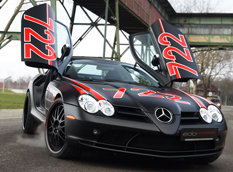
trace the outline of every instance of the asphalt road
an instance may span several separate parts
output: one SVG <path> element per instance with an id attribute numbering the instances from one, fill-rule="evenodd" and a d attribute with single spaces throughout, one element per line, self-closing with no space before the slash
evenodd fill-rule
<path id="1" fill-rule="evenodd" d="M 225 149 L 219 159 L 208 165 L 197 165 L 191 162 L 187 162 L 182 160 L 150 158 L 138 156 L 134 156 L 122 154 L 121 155 L 103 152 L 91 152 L 84 155 L 78 159 L 67 160 L 55 159 L 48 154 L 44 141 L 43 126 L 38 129 L 38 134 L 33 136 L 24 135 L 21 128 L 21 116 L 22 110 L 0 110 L 0 172 L 33 171 L 33 172 L 42 171 L 58 172 L 63 171 L 72 171 L 111 172 L 120 171 L 124 172 L 128 171 L 132 172 L 133 171 L 142 172 L 151 171 L 194 171 L 229 172 L 233 171 L 233 107 L 229 107 L 223 106 L 223 112 L 227 120 L 228 126 L 228 132 Z"/>

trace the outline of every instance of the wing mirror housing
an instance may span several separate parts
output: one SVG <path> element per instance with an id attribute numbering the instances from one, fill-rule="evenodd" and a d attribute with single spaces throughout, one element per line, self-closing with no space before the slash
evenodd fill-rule
<path id="1" fill-rule="evenodd" d="M 153 66 L 157 66 L 161 63 L 158 62 L 160 61 L 159 56 L 157 53 L 156 56 L 155 54 L 151 62 Z"/>
<path id="2" fill-rule="evenodd" d="M 60 59 L 60 61 L 63 61 L 65 57 L 69 55 L 71 50 L 70 46 L 67 44 L 63 45 L 63 46 L 61 50 L 62 55 Z"/>

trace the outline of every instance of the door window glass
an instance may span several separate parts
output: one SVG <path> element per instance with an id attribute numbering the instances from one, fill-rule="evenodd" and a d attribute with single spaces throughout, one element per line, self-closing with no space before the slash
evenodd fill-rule
<path id="1" fill-rule="evenodd" d="M 133 42 L 134 50 L 140 60 L 146 64 L 154 70 L 160 70 L 161 66 L 160 63 L 159 54 L 157 50 L 156 49 L 151 37 L 150 33 L 146 33 L 144 34 L 136 35 L 133 40 Z M 158 59 L 158 65 L 153 65 L 152 62 L 153 59 Z"/>
<path id="2" fill-rule="evenodd" d="M 58 59 L 60 58 L 62 54 L 61 53 L 62 47 L 66 44 L 67 44 L 71 47 L 72 46 L 71 43 L 69 35 L 69 32 L 65 26 L 61 23 L 57 21 L 55 22 L 56 24 L 55 23 L 56 33 L 56 38 L 57 52 L 56 52 Z"/>

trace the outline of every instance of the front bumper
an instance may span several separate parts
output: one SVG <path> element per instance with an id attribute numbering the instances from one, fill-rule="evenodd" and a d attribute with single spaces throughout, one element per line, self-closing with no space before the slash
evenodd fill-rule
<path id="1" fill-rule="evenodd" d="M 225 139 L 227 131 L 226 127 L 218 127 L 218 140 L 194 141 L 181 141 L 180 136 L 180 130 L 183 128 L 195 128 L 200 127 L 195 125 L 181 126 L 175 135 L 165 135 L 157 128 L 155 124 L 148 122 L 136 120 L 125 120 L 108 117 L 95 116 L 95 115 L 86 113 L 80 108 L 72 105 L 64 104 L 65 108 L 65 114 L 75 116 L 76 120 L 70 120 L 66 118 L 66 141 L 71 146 L 76 147 L 85 146 L 81 148 L 83 149 L 91 147 L 120 152 L 128 153 L 151 156 L 157 157 L 172 158 L 192 157 L 213 155 L 217 154 L 221 154 L 225 144 Z M 206 124 L 201 127 L 208 125 L 209 126 L 212 124 Z"/>

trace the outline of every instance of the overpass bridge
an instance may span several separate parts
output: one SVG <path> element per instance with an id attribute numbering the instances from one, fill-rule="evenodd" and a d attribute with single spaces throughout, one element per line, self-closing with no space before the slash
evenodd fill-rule
<path id="1" fill-rule="evenodd" d="M 76 40 L 73 40 L 75 48 L 86 36 L 95 27 L 104 39 L 103 58 L 105 58 L 105 45 L 107 44 L 112 50 L 112 56 L 108 58 L 119 60 L 129 48 L 128 46 L 124 51 L 120 51 L 120 45 L 122 45 L 118 35 L 123 34 L 126 38 L 125 33 L 129 34 L 144 31 L 148 31 L 151 24 L 159 18 L 167 21 L 179 28 L 186 36 L 189 42 L 192 47 L 216 47 L 222 49 L 229 48 L 233 48 L 233 21 L 232 14 L 192 14 L 186 13 L 184 14 L 176 13 L 168 0 L 73 0 L 72 13 L 70 14 L 67 9 L 64 0 L 51 0 L 50 4 L 57 14 L 57 5 L 61 5 L 65 10 L 70 21 L 70 31 L 73 33 L 74 28 L 83 25 L 89 25 L 88 29 Z M 0 42 L 0 50 L 4 42 L 4 46 L 12 40 L 20 39 L 19 33 L 11 33 L 6 30 L 3 31 L 0 31 L 0 33 L 3 38 Z M 89 18 L 90 22 L 88 23 L 79 23 L 75 21 L 77 7 L 80 7 L 83 12 Z M 106 32 L 108 24 L 116 27 L 114 38 L 114 42 L 110 43 L 106 37 Z M 96 20 L 91 19 L 88 13 L 88 10 L 97 15 L 98 16 Z M 31 4 L 34 5 L 41 3 L 41 0 L 37 2 L 36 0 L 30 0 Z M 105 25 L 105 31 L 103 34 L 98 27 Z M 105 19 L 105 24 L 98 23 L 101 19 Z M 49 2 L 45 0 L 44 2 Z"/>
<path id="2" fill-rule="evenodd" d="M 144 31 L 148 31 L 151 24 L 158 19 L 162 19 L 167 21 L 174 25 L 182 31 L 185 35 L 188 40 L 191 47 L 212 47 L 222 49 L 229 48 L 233 48 L 233 21 L 232 14 L 208 14 L 202 13 L 198 14 L 190 13 L 192 14 L 187 13 L 181 14 L 176 12 L 168 1 L 169 0 L 104 0 L 74 0 L 74 7 L 79 6 L 83 7 L 89 10 L 97 15 L 101 17 L 105 16 L 105 20 L 109 22 L 110 25 L 116 25 L 116 32 L 114 44 L 112 48 L 114 49 L 116 45 L 117 46 L 121 45 L 119 41 L 119 31 L 123 30 L 129 34 Z M 76 27 L 77 23 L 71 20 L 71 24 L 70 28 Z M 116 51 L 116 56 L 120 57 L 122 56 L 119 52 L 119 46 Z M 73 19 L 75 15 L 75 11 L 74 9 L 71 18 Z M 76 43 L 77 43 L 83 39 L 81 36 Z M 92 23 L 93 26 L 98 23 Z M 108 10 L 106 10 L 106 6 L 108 6 Z"/>
<path id="3" fill-rule="evenodd" d="M 184 33 L 189 42 L 190 45 L 194 47 L 216 47 L 221 49 L 228 48 L 232 48 L 233 46 L 233 14 L 219 13 L 210 14 L 206 13 L 202 13 L 200 14 L 177 14 L 170 17 L 170 22 L 178 28 L 183 33 Z"/>

